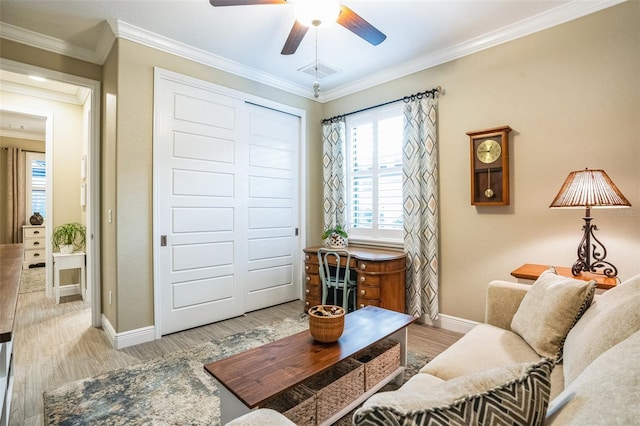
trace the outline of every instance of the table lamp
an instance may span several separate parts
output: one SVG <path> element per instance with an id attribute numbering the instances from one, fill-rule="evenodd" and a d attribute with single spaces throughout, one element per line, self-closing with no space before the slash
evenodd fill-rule
<path id="1" fill-rule="evenodd" d="M 606 256 L 606 247 L 594 236 L 593 231 L 599 229 L 591 221 L 590 208 L 618 208 L 631 207 L 630 203 L 611 180 L 604 170 L 586 169 L 571 172 L 551 204 L 549 208 L 586 208 L 586 213 L 584 219 L 585 223 L 582 229 L 584 233 L 577 250 L 578 258 L 572 266 L 572 275 L 579 275 L 582 271 L 596 273 L 599 269 L 603 269 L 602 273 L 608 277 L 612 278 L 617 276 L 617 270 L 614 265 L 604 260 Z"/>

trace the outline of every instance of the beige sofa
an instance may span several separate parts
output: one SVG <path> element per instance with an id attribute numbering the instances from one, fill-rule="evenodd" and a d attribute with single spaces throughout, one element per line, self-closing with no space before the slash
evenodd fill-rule
<path id="1" fill-rule="evenodd" d="M 504 396 L 500 392 L 515 392 L 513 381 L 521 381 L 520 397 L 527 401 L 517 401 L 525 411 L 532 408 L 544 409 L 544 416 L 534 413 L 520 413 L 519 419 L 507 418 L 515 424 L 584 425 L 623 425 L 638 424 L 640 414 L 640 274 L 598 296 L 590 303 L 594 283 L 583 283 L 558 276 L 548 270 L 532 285 L 495 281 L 488 284 L 485 323 L 477 326 L 430 362 L 397 391 L 377 394 L 371 397 L 354 416 L 354 424 L 386 424 L 390 417 L 402 424 L 408 419 L 419 425 L 428 417 L 456 418 L 455 409 L 469 409 L 474 403 L 477 409 L 475 420 L 466 417 L 462 424 L 482 423 L 484 413 L 478 412 L 483 408 L 497 419 L 513 415 L 520 407 L 510 407 L 510 413 L 501 412 L 494 405 L 506 405 Z M 541 357 L 557 361 L 549 378 L 550 387 L 538 386 L 538 394 L 526 391 L 528 373 L 541 365 Z M 545 391 L 549 394 L 549 405 L 532 403 L 533 399 L 543 400 Z M 493 423 L 485 418 L 484 425 Z"/>
<path id="2" fill-rule="evenodd" d="M 424 424 L 440 421 L 446 424 L 504 424 L 595 425 L 623 425 L 638 424 L 640 414 L 640 274 L 594 298 L 595 284 L 558 276 L 552 271 L 547 271 L 532 285 L 493 280 L 488 286 L 485 323 L 477 326 L 426 365 L 397 391 L 379 393 L 371 397 L 354 415 L 355 425 Z M 233 423 L 242 425 L 265 424 L 265 416 L 270 416 L 268 424 L 292 425 L 285 418 L 259 409 Z"/>

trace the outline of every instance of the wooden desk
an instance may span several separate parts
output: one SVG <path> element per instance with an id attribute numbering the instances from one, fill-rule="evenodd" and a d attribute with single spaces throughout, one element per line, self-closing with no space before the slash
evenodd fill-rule
<path id="1" fill-rule="evenodd" d="M 346 248 L 351 254 L 351 260 L 350 269 L 357 273 L 357 305 L 358 309 L 368 306 L 376 306 L 403 313 L 405 312 L 406 253 L 389 249 L 350 246 Z M 317 256 L 317 251 L 321 246 L 304 248 L 305 258 L 305 311 L 314 306 L 322 303 L 322 286 L 319 274 L 319 264 Z"/>
<path id="2" fill-rule="evenodd" d="M 615 287 L 617 284 L 617 278 L 610 278 L 603 275 L 583 272 L 577 276 L 572 275 L 571 268 L 565 267 L 553 266 L 558 274 L 564 276 L 587 281 L 596 280 L 597 284 L 597 288 L 606 290 Z M 525 264 L 511 272 L 511 275 L 520 279 L 535 280 L 546 270 L 551 267 L 550 265 L 532 264 Z"/>

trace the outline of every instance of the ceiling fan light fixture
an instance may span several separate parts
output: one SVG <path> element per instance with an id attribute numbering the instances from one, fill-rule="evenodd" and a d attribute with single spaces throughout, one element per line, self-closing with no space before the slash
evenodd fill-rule
<path id="1" fill-rule="evenodd" d="M 296 0 L 294 7 L 294 12 L 296 20 L 307 27 L 318 27 L 330 25 L 335 23 L 340 13 L 340 6 L 338 2 L 333 0 Z"/>

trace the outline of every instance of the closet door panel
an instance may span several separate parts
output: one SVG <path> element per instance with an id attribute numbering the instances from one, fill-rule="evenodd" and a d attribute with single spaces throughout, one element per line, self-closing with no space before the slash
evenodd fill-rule
<path id="1" fill-rule="evenodd" d="M 159 323 L 160 334 L 166 334 L 244 314 L 245 283 L 247 279 L 247 252 L 244 201 L 237 195 L 243 193 L 242 186 L 246 184 L 246 126 L 241 124 L 246 106 L 243 101 L 216 93 L 204 88 L 160 78 L 156 85 L 154 133 L 155 210 L 156 268 L 157 291 L 156 306 L 160 310 Z"/>
<path id="2" fill-rule="evenodd" d="M 248 173 L 248 192 L 247 205 L 248 213 L 249 281 L 245 302 L 247 311 L 258 309 L 297 299 L 299 294 L 294 275 L 294 267 L 297 239 L 294 232 L 297 227 L 298 206 L 298 174 L 297 159 L 299 155 L 298 148 L 300 135 L 299 118 L 288 114 L 249 104 Z"/>
<path id="3" fill-rule="evenodd" d="M 300 117 L 247 103 L 241 94 L 203 81 L 156 69 L 154 94 L 154 263 L 157 334 L 162 335 L 237 316 L 246 312 L 301 298 L 298 255 L 299 238 L 297 234 L 299 211 L 299 174 Z"/>

